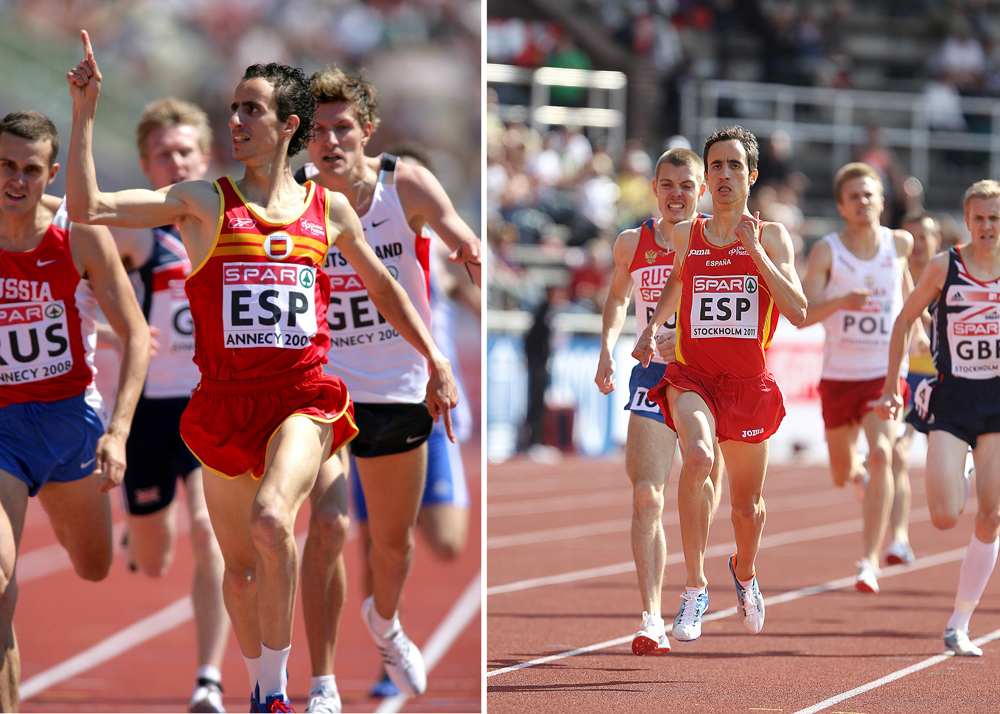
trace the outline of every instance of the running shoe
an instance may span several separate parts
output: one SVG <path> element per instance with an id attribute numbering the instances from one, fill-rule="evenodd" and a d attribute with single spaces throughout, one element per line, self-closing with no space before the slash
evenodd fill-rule
<path id="1" fill-rule="evenodd" d="M 424 661 L 419 649 L 413 644 L 398 625 L 384 636 L 379 635 L 371 625 L 371 614 L 374 609 L 374 597 L 369 597 L 363 603 L 361 615 L 381 654 L 386 671 L 390 679 L 399 689 L 401 693 L 411 697 L 418 696 L 424 693 L 427 683 Z"/>
<path id="2" fill-rule="evenodd" d="M 885 557 L 887 565 L 910 564 L 915 558 L 910 545 L 899 540 L 894 540 L 886 551 Z"/>
<path id="3" fill-rule="evenodd" d="M 765 607 L 756 576 L 754 575 L 750 583 L 749 592 L 741 583 L 735 573 L 735 567 L 736 553 L 729 560 L 729 568 L 734 579 L 738 600 L 737 613 L 746 631 L 751 634 L 758 634 L 763 627 L 765 616 Z"/>
<path id="4" fill-rule="evenodd" d="M 190 701 L 188 711 L 191 712 L 225 712 L 222 700 L 222 696 L 223 688 L 220 682 L 206 678 L 199 678 Z"/>
<path id="5" fill-rule="evenodd" d="M 401 691 L 392 683 L 387 673 L 383 668 L 381 678 L 373 684 L 369 691 L 369 696 L 376 698 L 388 698 L 399 695 Z"/>
<path id="6" fill-rule="evenodd" d="M 968 634 L 967 629 L 957 628 L 948 628 L 944 634 L 944 643 L 946 648 L 951 651 L 960 656 L 971 656 L 978 657 L 982 656 L 983 651 L 971 643 Z"/>
<path id="7" fill-rule="evenodd" d="M 310 692 L 309 698 L 305 712 L 309 713 L 324 714 L 340 714 L 342 710 L 342 705 L 338 690 L 334 687 L 332 692 L 328 689 L 321 689 Z"/>
<path id="8" fill-rule="evenodd" d="M 264 707 L 261 711 L 271 713 L 287 713 L 294 712 L 287 697 L 283 693 L 278 695 L 269 695 L 266 699 Z"/>
<path id="9" fill-rule="evenodd" d="M 879 593 L 878 578 L 882 572 L 866 558 L 862 558 L 857 564 L 859 570 L 856 582 L 856 588 L 859 592 L 866 593 L 875 594 Z"/>
<path id="10" fill-rule="evenodd" d="M 702 615 L 707 611 L 709 600 L 706 587 L 696 591 L 687 590 L 681 594 L 682 604 L 674 621 L 672 633 L 676 640 L 685 642 L 694 641 L 701 635 L 702 621 Z"/>
<path id="11" fill-rule="evenodd" d="M 650 655 L 659 656 L 669 653 L 670 645 L 665 630 L 664 622 L 661 616 L 654 615 L 644 612 L 642 629 L 632 639 L 632 651 L 636 656 Z"/>

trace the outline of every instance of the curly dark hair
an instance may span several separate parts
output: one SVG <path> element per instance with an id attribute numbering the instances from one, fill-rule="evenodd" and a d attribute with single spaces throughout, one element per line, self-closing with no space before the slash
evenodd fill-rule
<path id="1" fill-rule="evenodd" d="M 715 132 L 707 139 L 703 152 L 703 157 L 706 167 L 708 163 L 707 156 L 711 146 L 722 141 L 737 141 L 743 145 L 747 159 L 747 169 L 748 173 L 753 171 L 757 168 L 759 156 L 758 142 L 755 136 L 741 126 L 735 125 Z"/>
<path id="2" fill-rule="evenodd" d="M 316 103 L 311 90 L 309 79 L 303 70 L 276 63 L 250 65 L 246 70 L 241 82 L 256 78 L 264 78 L 274 89 L 274 94 L 277 105 L 277 114 L 279 121 L 285 122 L 293 113 L 300 119 L 300 125 L 292 137 L 288 149 L 288 157 L 294 156 L 307 146 L 313 135 L 313 121 L 316 107 Z"/>

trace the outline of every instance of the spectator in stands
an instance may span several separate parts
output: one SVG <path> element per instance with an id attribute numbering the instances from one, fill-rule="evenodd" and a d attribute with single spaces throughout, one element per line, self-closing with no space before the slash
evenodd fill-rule
<path id="1" fill-rule="evenodd" d="M 971 25 L 965 17 L 959 17 L 955 19 L 952 32 L 944 41 L 938 53 L 936 64 L 940 72 L 945 72 L 961 94 L 978 94 L 982 85 L 983 74 L 986 68 L 986 58 L 980 41 L 973 35 Z"/>
<path id="2" fill-rule="evenodd" d="M 616 204 L 621 194 L 621 190 L 613 179 L 614 171 L 613 159 L 606 153 L 600 152 L 595 154 L 583 172 L 578 197 L 577 212 L 585 221 L 575 233 L 572 243 L 579 245 L 601 233 L 609 233 L 613 232 L 616 215 Z"/>
<path id="3" fill-rule="evenodd" d="M 757 182 L 758 186 L 769 185 L 776 187 L 784 182 L 790 171 L 790 162 L 792 151 L 791 141 L 788 133 L 782 130 L 773 132 L 762 149 L 758 164 L 758 177 Z"/>
<path id="4" fill-rule="evenodd" d="M 657 209 L 655 196 L 650 190 L 653 172 L 653 161 L 637 141 L 626 153 L 617 181 L 620 191 L 620 197 L 617 204 L 616 232 L 636 227 L 656 213 Z"/>
<path id="5" fill-rule="evenodd" d="M 900 194 L 904 173 L 894 151 L 885 144 L 882 127 L 875 123 L 871 123 L 868 127 L 866 143 L 855 153 L 855 161 L 869 165 L 876 171 L 883 186 L 885 206 L 882 215 L 882 221 L 888 221 Z"/>
<path id="6" fill-rule="evenodd" d="M 576 45 L 573 39 L 567 32 L 563 31 L 560 37 L 556 48 L 545 64 L 549 67 L 588 70 L 592 69 L 592 63 L 586 52 Z M 553 105 L 578 107 L 586 105 L 588 89 L 582 87 L 564 86 L 552 86 L 550 92 L 550 100 Z"/>

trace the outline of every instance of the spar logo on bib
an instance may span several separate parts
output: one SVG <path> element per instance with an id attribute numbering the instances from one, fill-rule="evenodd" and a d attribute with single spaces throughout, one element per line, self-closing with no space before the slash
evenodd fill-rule
<path id="1" fill-rule="evenodd" d="M 276 232 L 269 235 L 265 238 L 263 247 L 266 254 L 271 258 L 277 260 L 281 260 L 291 255 L 294 245 L 293 241 L 290 235 L 284 232 Z"/>
<path id="2" fill-rule="evenodd" d="M 725 337 L 751 339 L 757 339 L 759 289 L 757 278 L 745 275 L 715 276 L 694 276 L 691 311 L 691 336 L 695 338 L 706 338 Z"/>
<path id="3" fill-rule="evenodd" d="M 315 298 L 315 267 L 292 264 L 268 263 L 241 263 L 223 264 L 223 338 L 225 348 L 244 348 L 271 347 L 300 349 L 308 346 L 317 329 Z"/>

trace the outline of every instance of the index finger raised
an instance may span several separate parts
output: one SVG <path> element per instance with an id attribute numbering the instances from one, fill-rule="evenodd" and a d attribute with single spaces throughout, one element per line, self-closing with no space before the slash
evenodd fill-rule
<path id="1" fill-rule="evenodd" d="M 85 57 L 88 59 L 92 59 L 94 55 L 91 43 L 88 32 L 85 30 L 81 30 L 81 34 L 82 38 Z"/>

